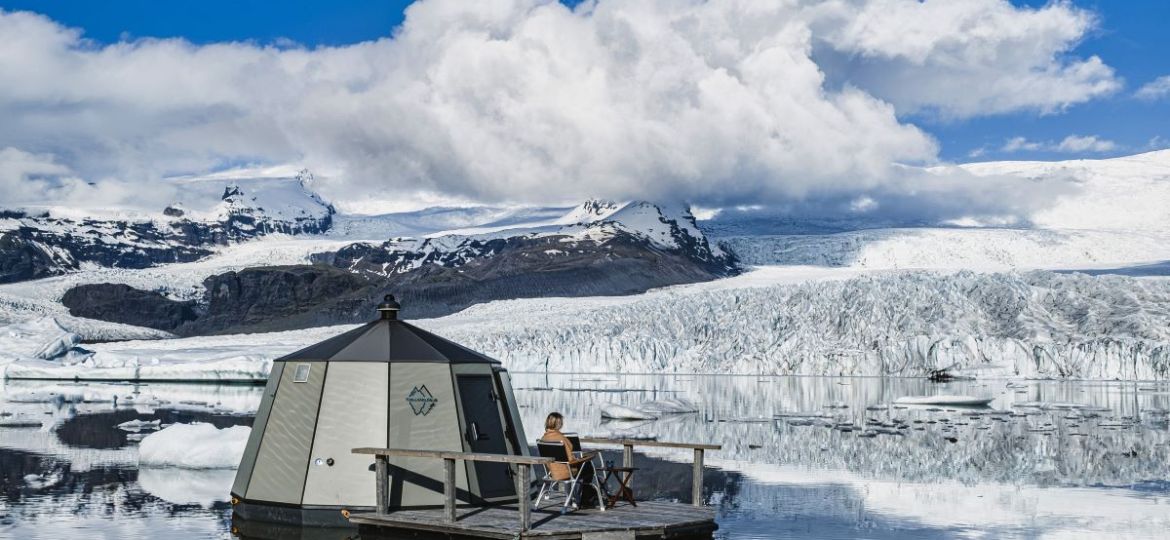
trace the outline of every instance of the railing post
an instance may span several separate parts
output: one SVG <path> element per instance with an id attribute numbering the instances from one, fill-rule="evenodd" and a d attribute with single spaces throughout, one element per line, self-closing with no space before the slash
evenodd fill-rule
<path id="1" fill-rule="evenodd" d="M 693 472 L 692 495 L 692 504 L 695 506 L 702 506 L 703 502 L 702 498 L 703 492 L 703 469 L 704 449 L 695 447 L 694 452 Z"/>
<path id="2" fill-rule="evenodd" d="M 387 456 L 383 455 L 375 455 L 375 462 L 376 486 L 376 514 L 380 516 L 385 515 L 388 509 L 388 469 Z"/>
<path id="3" fill-rule="evenodd" d="M 623 443 L 623 467 L 629 468 L 633 466 L 633 444 L 629 443 Z"/>
<path id="4" fill-rule="evenodd" d="M 518 504 L 520 523 L 520 531 L 525 532 L 529 530 L 530 526 L 530 520 L 531 502 L 529 497 L 530 483 L 530 473 L 529 464 L 523 463 L 517 463 L 516 486 L 516 490 L 518 497 Z"/>
<path id="5" fill-rule="evenodd" d="M 455 495 L 456 491 L 455 470 L 455 459 L 444 458 L 445 479 L 444 482 L 444 517 L 446 521 L 450 523 L 455 521 Z"/>

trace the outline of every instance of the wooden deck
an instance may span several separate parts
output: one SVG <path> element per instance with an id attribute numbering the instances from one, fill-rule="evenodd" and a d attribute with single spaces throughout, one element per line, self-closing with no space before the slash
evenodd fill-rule
<path id="1" fill-rule="evenodd" d="M 624 540 L 670 538 L 709 538 L 717 526 L 714 521 L 714 509 L 679 503 L 643 501 L 636 507 L 621 505 L 603 512 L 593 509 L 576 511 L 561 516 L 558 505 L 532 511 L 530 529 L 522 532 L 517 518 L 518 508 L 514 505 L 468 508 L 457 508 L 455 522 L 447 522 L 443 509 L 401 510 L 378 515 L 372 512 L 351 514 L 349 521 L 358 525 L 362 532 L 376 533 L 384 529 L 421 530 L 458 536 L 497 539 L 534 538 L 551 540 L 572 539 Z"/>

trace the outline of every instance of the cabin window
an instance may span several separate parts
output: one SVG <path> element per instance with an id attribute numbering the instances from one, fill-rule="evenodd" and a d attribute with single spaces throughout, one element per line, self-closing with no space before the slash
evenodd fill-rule
<path id="1" fill-rule="evenodd" d="M 293 382 L 298 383 L 303 383 L 308 382 L 310 372 L 311 364 L 298 364 L 294 373 Z"/>

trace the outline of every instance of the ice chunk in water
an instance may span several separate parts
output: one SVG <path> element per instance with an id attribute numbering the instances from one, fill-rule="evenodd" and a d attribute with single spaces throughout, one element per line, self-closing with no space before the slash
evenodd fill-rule
<path id="1" fill-rule="evenodd" d="M 139 462 L 141 466 L 169 466 L 198 469 L 231 468 L 237 467 L 251 430 L 245 426 L 237 426 L 221 429 L 206 423 L 174 424 L 143 439 L 139 446 Z"/>
<path id="2" fill-rule="evenodd" d="M 601 417 L 606 418 L 624 420 L 653 420 L 659 417 L 654 414 L 636 409 L 615 404 L 608 404 L 601 407 Z"/>

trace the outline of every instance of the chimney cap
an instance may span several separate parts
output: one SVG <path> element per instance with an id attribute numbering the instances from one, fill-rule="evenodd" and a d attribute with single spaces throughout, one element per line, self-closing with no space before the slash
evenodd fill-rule
<path id="1" fill-rule="evenodd" d="M 393 294 L 388 294 L 384 296 L 383 302 L 378 306 L 377 310 L 381 315 L 381 319 L 397 319 L 397 312 L 401 309 L 401 305 L 396 300 Z"/>

